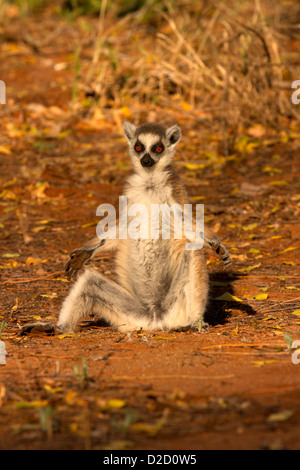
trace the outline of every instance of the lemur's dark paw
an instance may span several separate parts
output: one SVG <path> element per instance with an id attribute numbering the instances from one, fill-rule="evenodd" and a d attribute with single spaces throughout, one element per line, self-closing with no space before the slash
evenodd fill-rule
<path id="1" fill-rule="evenodd" d="M 76 274 L 81 268 L 85 262 L 86 261 L 91 257 L 91 252 L 88 250 L 84 248 L 74 249 L 70 254 L 70 257 L 65 266 L 65 270 L 67 274 L 68 279 L 70 280 L 74 274 Z"/>
<path id="2" fill-rule="evenodd" d="M 225 245 L 220 244 L 219 248 L 218 249 L 217 253 L 222 260 L 224 266 L 229 267 L 231 266 L 231 259 L 229 254 L 227 250 L 224 246 Z"/>

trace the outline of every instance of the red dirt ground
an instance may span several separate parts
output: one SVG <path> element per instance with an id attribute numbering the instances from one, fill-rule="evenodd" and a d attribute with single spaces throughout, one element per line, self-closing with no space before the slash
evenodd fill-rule
<path id="1" fill-rule="evenodd" d="M 2 336 L 7 352 L 6 365 L 0 365 L 0 449 L 300 449 L 300 364 L 292 364 L 292 352 L 288 347 L 289 340 L 300 340 L 299 299 L 299 231 L 300 171 L 299 164 L 300 128 L 293 122 L 294 127 L 261 142 L 254 152 L 241 154 L 227 160 L 220 156 L 200 170 L 189 170 L 183 163 L 196 160 L 194 151 L 210 141 L 205 129 L 198 133 L 199 121 L 193 112 L 165 110 L 153 105 L 131 104 L 131 114 L 139 113 L 140 121 L 158 119 L 163 110 L 171 121 L 182 126 L 183 137 L 174 163 L 192 197 L 203 196 L 209 225 L 216 230 L 232 254 L 233 269 L 225 273 L 211 253 L 207 254 L 211 283 L 211 299 L 206 318 L 211 327 L 208 332 L 135 332 L 130 335 L 122 334 L 90 318 L 80 324 L 79 332 L 72 336 L 17 335 L 21 326 L 33 320 L 56 321 L 61 303 L 70 289 L 63 270 L 69 251 L 95 235 L 96 207 L 103 202 L 116 203 L 130 169 L 125 143 L 119 125 L 128 109 L 105 109 L 93 116 L 69 108 L 72 74 L 69 68 L 56 71 L 52 64 L 68 61 L 67 31 L 55 44 L 36 53 L 17 36 L 2 45 L 1 79 L 7 84 L 8 102 L 0 110 L 1 141 L 0 146 L 1 169 L 0 219 L 1 235 L 1 298 L 0 319 L 9 323 Z M 109 277 L 113 277 L 113 256 L 105 254 L 93 262 L 93 266 Z M 12 27 L 19 31 L 31 27 L 29 18 L 16 21 Z M 226 292 L 238 297 L 240 301 L 214 300 Z M 256 185 L 251 195 L 244 183 Z M 257 294 L 267 294 L 266 299 L 254 299 Z"/>

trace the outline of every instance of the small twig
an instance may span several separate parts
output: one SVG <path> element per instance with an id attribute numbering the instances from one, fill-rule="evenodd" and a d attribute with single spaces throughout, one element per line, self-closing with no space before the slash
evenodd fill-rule
<path id="1" fill-rule="evenodd" d="M 235 374 L 220 375 L 212 376 L 204 375 L 206 376 L 194 375 L 187 375 L 176 374 L 172 375 L 156 375 L 134 376 L 113 376 L 109 378 L 112 380 L 142 380 L 165 379 L 182 379 L 203 380 L 221 380 L 225 379 L 234 378 Z"/>
<path id="2" fill-rule="evenodd" d="M 201 350 L 205 350 L 210 349 L 221 347 L 250 347 L 248 348 L 255 347 L 261 347 L 263 348 L 267 347 L 276 348 L 280 348 L 284 346 L 284 343 L 280 344 L 281 345 L 276 344 L 254 343 L 247 343 L 243 344 L 239 343 L 227 343 L 229 344 L 224 343 L 226 344 L 221 344 L 206 346 L 201 348 Z"/>
<path id="3" fill-rule="evenodd" d="M 60 272 L 53 273 L 43 276 L 36 278 L 32 278 L 14 279 L 7 279 L 0 283 L 1 284 L 9 284 L 22 283 L 38 281 L 43 279 L 47 279 L 47 278 L 59 275 L 64 274 L 64 271 L 60 271 Z"/>

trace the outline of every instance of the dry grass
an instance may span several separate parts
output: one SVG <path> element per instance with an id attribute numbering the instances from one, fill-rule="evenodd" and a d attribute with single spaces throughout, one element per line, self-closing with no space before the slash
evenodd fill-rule
<path id="1" fill-rule="evenodd" d="M 191 113 L 209 128 L 216 125 L 223 135 L 223 150 L 226 156 L 233 151 L 236 135 L 240 135 L 255 122 L 278 131 L 282 128 L 282 118 L 299 118 L 298 108 L 291 103 L 291 83 L 300 77 L 299 51 L 300 41 L 300 3 L 289 0 L 281 0 L 275 4 L 272 0 L 239 1 L 147 0 L 142 7 L 119 18 L 120 5 L 127 2 L 102 0 L 98 21 L 89 17 L 75 19 L 76 27 L 83 21 L 90 26 L 78 35 L 75 46 L 75 65 L 73 95 L 73 102 L 82 103 L 87 96 L 102 109 L 107 108 L 136 107 L 142 103 L 154 109 L 154 117 L 161 117 L 161 109 L 173 109 Z"/>
<path id="2" fill-rule="evenodd" d="M 300 6 L 296 3 L 279 2 L 276 6 L 270 1 L 241 2 L 185 1 L 147 2 L 142 9 L 117 21 L 113 9 L 107 9 L 107 2 L 103 0 L 99 18 L 97 35 L 94 39 L 93 55 L 90 61 L 82 63 L 79 86 L 84 91 L 97 97 L 102 107 L 131 105 L 131 101 L 158 104 L 162 107 L 169 107 L 207 112 L 221 123 L 229 148 L 238 129 L 258 122 L 266 126 L 280 127 L 279 116 L 298 117 L 297 110 L 291 102 L 291 82 L 300 77 L 300 66 L 296 62 L 296 50 L 287 50 L 289 35 L 297 33 L 297 23 L 300 19 Z"/>

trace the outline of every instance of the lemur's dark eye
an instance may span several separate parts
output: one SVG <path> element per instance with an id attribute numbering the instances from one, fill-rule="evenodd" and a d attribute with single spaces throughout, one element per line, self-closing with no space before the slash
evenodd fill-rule
<path id="1" fill-rule="evenodd" d="M 154 145 L 151 150 L 152 152 L 159 153 L 163 152 L 164 148 L 163 144 L 159 143 L 155 145 Z"/>
<path id="2" fill-rule="evenodd" d="M 135 147 L 135 151 L 140 152 L 142 151 L 142 146 L 138 144 L 136 144 Z"/>

